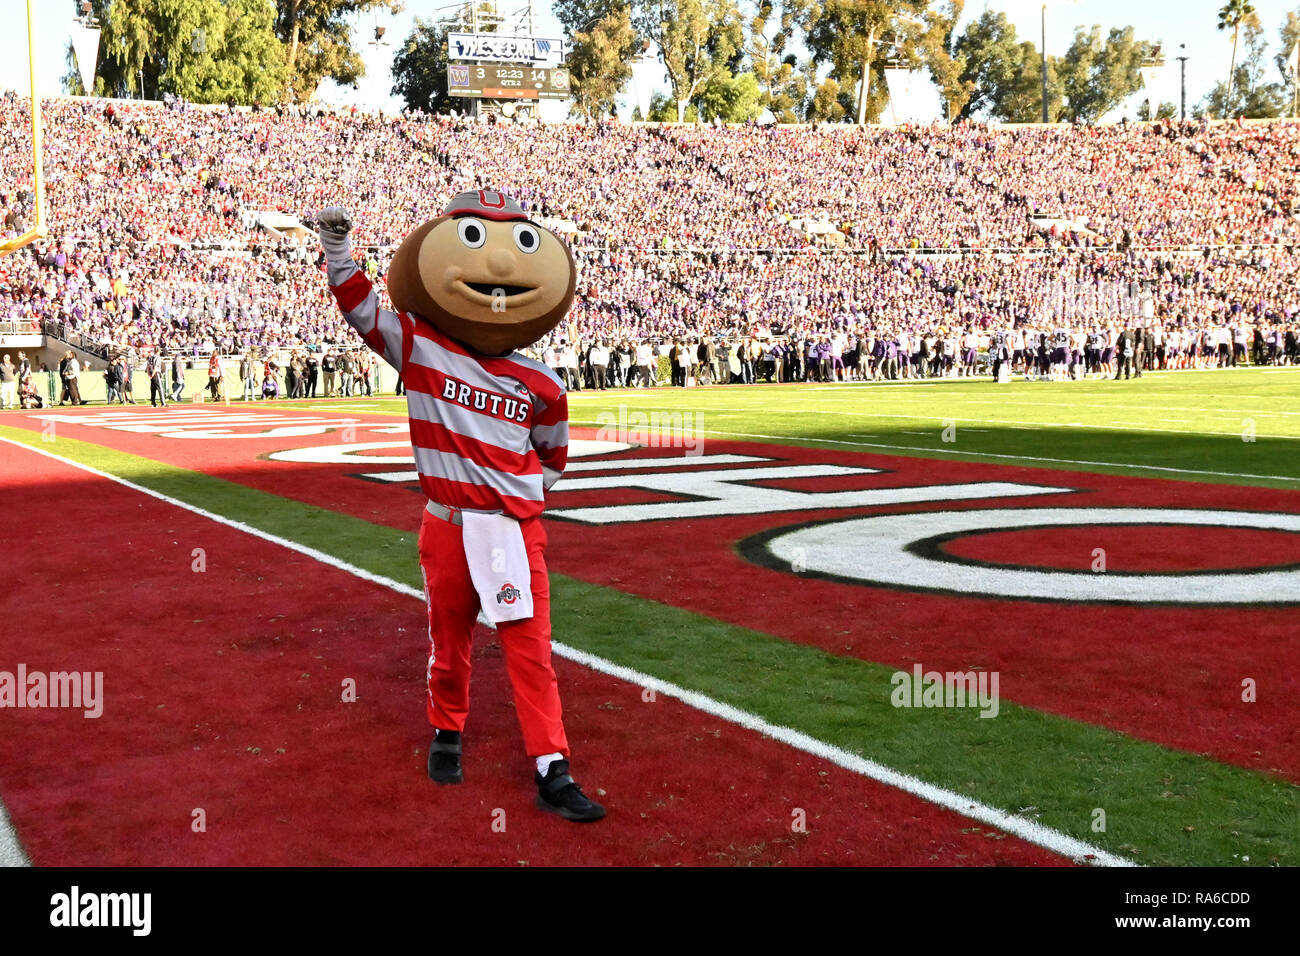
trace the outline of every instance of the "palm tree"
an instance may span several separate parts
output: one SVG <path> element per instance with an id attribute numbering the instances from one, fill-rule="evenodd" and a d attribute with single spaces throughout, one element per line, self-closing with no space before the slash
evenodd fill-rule
<path id="1" fill-rule="evenodd" d="M 1218 30 L 1222 31 L 1230 28 L 1233 32 L 1233 48 L 1224 107 L 1225 115 L 1230 108 L 1235 72 L 1235 63 L 1240 27 L 1245 23 L 1256 18 L 1256 10 L 1248 0 L 1229 0 L 1219 11 Z"/>

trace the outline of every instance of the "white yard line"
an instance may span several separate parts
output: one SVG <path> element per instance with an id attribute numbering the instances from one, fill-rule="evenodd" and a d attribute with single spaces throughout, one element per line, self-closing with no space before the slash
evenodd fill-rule
<path id="1" fill-rule="evenodd" d="M 1036 422 L 1032 421 L 990 418 L 970 418 L 953 416 L 950 420 L 957 422 L 975 422 L 980 424 L 1009 426 L 1019 429 L 1038 429 L 1072 427 L 1101 430 L 1146 431 L 1164 433 L 1200 435 L 1225 437 L 1241 437 L 1241 431 L 1207 431 L 1198 429 L 1193 432 L 1181 429 L 1171 429 L 1146 425 L 1140 422 L 1114 421 L 1110 424 L 1084 423 Z M 944 421 L 939 415 L 931 414 L 924 416 L 863 411 L 855 412 L 820 410 L 814 414 L 848 415 L 866 418 L 892 418 L 914 421 L 923 420 Z M 1275 440 L 1300 440 L 1300 436 L 1274 435 L 1258 435 L 1257 438 L 1267 438 Z M 1164 421 L 1180 421 L 1173 419 L 1160 419 Z M 765 410 L 765 415 L 773 412 Z"/>
<path id="2" fill-rule="evenodd" d="M 1103 866 L 1135 866 L 1133 862 L 1051 828 L 908 775 L 792 729 L 772 724 L 760 717 L 714 699 L 575 648 L 554 641 L 554 654 L 606 675 L 675 698 L 693 708 L 756 733 L 772 737 L 792 747 L 966 817 L 985 823 L 1050 851 L 1075 860 Z M 0 441 L 41 455 L 114 482 L 174 506 L 312 558 L 324 564 L 424 602 L 422 591 L 352 565 L 324 552 L 272 534 L 158 492 L 118 476 L 2 436 Z M 6 818 L 0 821 L 0 845 L 7 839 L 18 845 Z"/>
<path id="3" fill-rule="evenodd" d="M 821 409 L 811 413 L 817 415 L 844 415 L 862 419 L 865 423 L 871 419 L 884 418 L 911 421 L 932 421 L 940 424 L 949 420 L 959 424 L 965 422 L 1001 426 L 1018 430 L 1034 430 L 1064 428 L 1081 428 L 1087 430 L 1103 430 L 1136 431 L 1197 436 L 1241 437 L 1242 431 L 1216 431 L 1173 429 L 1145 425 L 1139 422 L 1083 423 L 1040 422 L 992 418 L 942 417 L 933 413 L 921 415 L 860 411 L 842 411 Z M 1300 441 L 1300 436 L 1257 434 L 1256 439 Z M 765 408 L 762 415 L 805 415 L 805 412 L 785 412 Z M 586 427 L 600 427 L 600 422 L 574 421 L 570 423 Z M 732 418 L 737 416 L 728 412 L 721 412 L 717 418 Z M 706 412 L 713 413 L 707 409 L 697 413 L 697 419 L 703 420 Z M 709 431 L 692 424 L 693 431 L 700 433 Z M 754 415 L 755 409 L 744 410 L 743 414 Z"/>
<path id="4" fill-rule="evenodd" d="M 1138 422 L 1112 420 L 1111 424 L 1016 420 L 996 418 L 974 418 L 942 415 L 934 412 L 919 414 L 880 412 L 864 409 L 852 410 L 818 409 L 812 414 L 848 416 L 862 419 L 885 418 L 912 421 L 952 421 L 1035 429 L 1066 427 L 1105 430 L 1134 430 L 1178 434 L 1188 434 L 1187 430 L 1162 428 Z M 701 420 L 708 414 L 720 413 L 719 418 L 735 417 L 731 413 L 753 415 L 759 410 L 752 407 L 722 406 L 704 406 L 689 412 Z M 1190 434 L 1225 437 L 1240 437 L 1241 431 L 1207 431 L 1198 429 Z M 763 408 L 762 415 L 808 415 L 806 411 Z M 1300 436 L 1276 435 L 1257 435 L 1257 439 L 1266 438 L 1276 440 L 1300 440 Z M 1255 412 L 1261 416 L 1300 415 L 1300 413 L 1278 412 Z M 1144 406 L 1083 406 L 1105 408 L 1131 408 Z M 1184 419 L 1157 419 L 1168 422 L 1192 421 Z M 1198 409 L 1175 408 L 1170 410 L 1194 411 Z M 1054 405 L 1057 403 L 1022 403 L 1038 405 Z M 589 426 L 591 422 L 570 422 Z"/>
<path id="5" fill-rule="evenodd" d="M 864 448 L 878 448 L 908 451 L 925 451 L 932 454 L 962 455 L 977 458 L 990 458 L 1016 461 L 1043 462 L 1078 465 L 1110 467 L 1173 473 L 1270 480 L 1300 483 L 1300 478 L 1288 476 L 1262 475 L 1145 465 L 1120 462 L 1094 461 L 954 450 L 885 443 L 812 438 L 801 438 L 797 436 L 725 431 L 713 429 L 700 429 L 698 433 L 786 442 L 798 442 L 821 443 Z"/>
<path id="6" fill-rule="evenodd" d="M 1129 409 L 1151 410 L 1150 404 L 1027 401 L 1012 399 L 991 399 L 960 397 L 953 396 L 952 402 L 968 405 L 995 405 L 1001 407 L 1043 407 L 1076 409 L 1081 408 L 1091 408 L 1108 410 Z M 1272 411 L 1261 409 L 1209 408 L 1165 403 L 1163 396 L 1159 404 L 1168 411 L 1187 412 L 1210 412 L 1215 413 L 1234 412 L 1245 415 L 1299 417 L 1300 411 Z M 824 404 L 825 399 L 807 399 L 789 398 L 783 400 L 783 404 Z M 1278 401 L 1278 396 L 1263 396 L 1233 395 L 1232 398 L 1256 398 L 1262 401 Z M 932 407 L 933 398 L 912 397 L 916 400 L 931 403 L 926 407 Z M 888 402 L 909 400 L 905 397 L 891 397 Z"/>

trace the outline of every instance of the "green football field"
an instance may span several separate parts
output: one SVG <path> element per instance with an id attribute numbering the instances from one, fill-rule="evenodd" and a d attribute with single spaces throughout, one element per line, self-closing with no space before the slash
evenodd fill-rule
<path id="1" fill-rule="evenodd" d="M 682 425 L 702 438 L 758 440 L 822 447 L 1131 475 L 1300 489 L 1300 368 L 1149 372 L 1140 379 L 992 384 L 987 378 L 886 383 L 814 383 L 696 388 L 618 389 L 570 392 L 571 425 L 599 428 L 617 421 L 621 406 L 633 412 L 680 414 Z M 404 399 L 352 399 L 358 408 L 404 412 Z"/>

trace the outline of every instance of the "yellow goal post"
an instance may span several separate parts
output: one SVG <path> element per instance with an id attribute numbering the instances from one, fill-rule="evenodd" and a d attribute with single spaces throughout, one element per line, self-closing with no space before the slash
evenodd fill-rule
<path id="1" fill-rule="evenodd" d="M 35 220 L 33 226 L 21 235 L 0 242 L 0 258 L 48 235 L 48 229 L 45 219 L 42 118 L 37 78 L 37 64 L 34 23 L 34 0 L 26 0 L 31 107 L 33 171 L 35 206 Z"/>

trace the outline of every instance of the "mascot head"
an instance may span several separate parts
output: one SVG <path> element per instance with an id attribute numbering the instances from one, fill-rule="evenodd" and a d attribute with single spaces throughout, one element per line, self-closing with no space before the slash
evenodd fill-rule
<path id="1" fill-rule="evenodd" d="M 458 194 L 439 217 L 415 229 L 401 244 L 391 263 L 387 278 L 388 293 L 397 309 L 423 318 L 450 336 L 483 353 L 494 356 L 533 343 L 556 326 L 569 309 L 575 292 L 576 268 L 566 245 L 554 233 L 531 222 L 516 201 L 499 192 L 482 190 Z"/>

